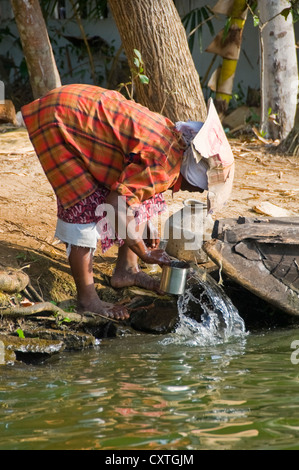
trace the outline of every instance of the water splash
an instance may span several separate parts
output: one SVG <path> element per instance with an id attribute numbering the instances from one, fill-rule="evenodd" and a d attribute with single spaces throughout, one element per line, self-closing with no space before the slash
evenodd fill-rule
<path id="1" fill-rule="evenodd" d="M 180 320 L 175 332 L 163 340 L 163 343 L 183 343 L 189 345 L 200 345 L 204 346 L 208 345 L 221 344 L 236 339 L 243 339 L 247 334 L 245 328 L 245 324 L 238 311 L 222 288 L 212 277 L 199 270 L 194 270 L 188 282 L 188 286 L 184 294 L 178 298 L 178 308 Z"/>

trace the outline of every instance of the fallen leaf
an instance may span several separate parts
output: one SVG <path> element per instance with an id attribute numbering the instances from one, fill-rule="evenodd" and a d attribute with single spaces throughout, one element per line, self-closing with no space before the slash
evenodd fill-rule
<path id="1" fill-rule="evenodd" d="M 23 307 L 29 307 L 35 304 L 36 303 L 29 301 L 31 300 L 25 299 L 21 301 L 20 304 Z"/>
<path id="2" fill-rule="evenodd" d="M 255 206 L 253 208 L 254 211 L 261 214 L 272 217 L 287 217 L 296 216 L 296 214 L 288 210 L 275 205 L 267 201 L 263 201 Z"/>

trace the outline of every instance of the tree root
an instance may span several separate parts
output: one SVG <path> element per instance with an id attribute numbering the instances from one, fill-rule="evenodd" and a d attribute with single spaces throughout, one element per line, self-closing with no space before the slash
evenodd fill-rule
<path id="1" fill-rule="evenodd" d="M 44 302 L 44 301 L 43 297 L 39 295 L 37 291 L 33 288 L 33 286 L 29 283 L 25 289 L 23 291 L 27 298 L 31 299 L 34 302 Z"/>
<path id="2" fill-rule="evenodd" d="M 36 315 L 41 313 L 54 314 L 55 318 L 58 322 L 60 321 L 67 320 L 76 323 L 83 324 L 87 326 L 95 326 L 102 325 L 109 322 L 119 323 L 117 320 L 109 318 L 99 314 L 95 314 L 91 312 L 84 312 L 84 315 L 79 314 L 74 312 L 67 312 L 55 305 L 50 302 L 40 302 L 28 307 L 10 307 L 0 311 L 0 316 L 8 317 L 13 319 L 25 317 L 35 317 Z"/>
<path id="3" fill-rule="evenodd" d="M 296 128 L 294 128 L 287 137 L 287 138 L 283 140 L 279 146 L 278 145 L 277 149 L 279 152 L 294 156 L 299 156 L 299 130 Z"/>

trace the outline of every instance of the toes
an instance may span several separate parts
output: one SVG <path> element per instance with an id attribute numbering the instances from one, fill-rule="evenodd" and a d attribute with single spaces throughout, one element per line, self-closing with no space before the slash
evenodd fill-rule
<path id="1" fill-rule="evenodd" d="M 93 305 L 83 308 L 77 311 L 79 311 L 83 314 L 86 312 L 91 312 L 96 315 L 100 315 L 108 319 L 115 320 L 127 320 L 130 316 L 130 315 L 127 309 L 122 306 L 115 305 L 103 302 L 101 302 L 94 305 Z"/>
<path id="2" fill-rule="evenodd" d="M 129 318 L 130 316 L 127 310 L 126 309 L 115 306 L 114 306 L 108 311 L 107 312 L 107 316 L 112 319 L 121 320 L 125 320 Z"/>

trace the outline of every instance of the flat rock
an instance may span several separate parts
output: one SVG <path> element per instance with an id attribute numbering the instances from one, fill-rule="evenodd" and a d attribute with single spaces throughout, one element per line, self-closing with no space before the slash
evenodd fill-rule
<path id="1" fill-rule="evenodd" d="M 50 342 L 56 341 L 59 342 L 63 342 L 66 350 L 80 350 L 85 349 L 91 347 L 95 345 L 95 337 L 87 333 L 69 330 L 68 328 L 62 330 L 42 328 L 37 328 L 26 331 L 23 327 L 23 331 L 26 338 L 31 337 L 37 337 L 42 340 L 46 340 Z"/>
<path id="2" fill-rule="evenodd" d="M 162 300 L 155 298 L 148 297 L 146 298 L 142 298 L 136 301 L 129 306 L 129 311 L 131 312 L 130 319 L 130 326 L 136 330 L 154 334 L 165 334 L 174 331 L 175 328 L 179 320 L 176 299 L 172 300 Z"/>
<path id="3" fill-rule="evenodd" d="M 59 353 L 65 349 L 65 346 L 63 342 L 58 340 L 48 340 L 36 338 L 20 338 L 12 335 L 0 334 L 0 347 L 3 363 L 11 361 L 14 357 L 18 360 L 31 361 L 37 359 L 46 358 Z"/>

